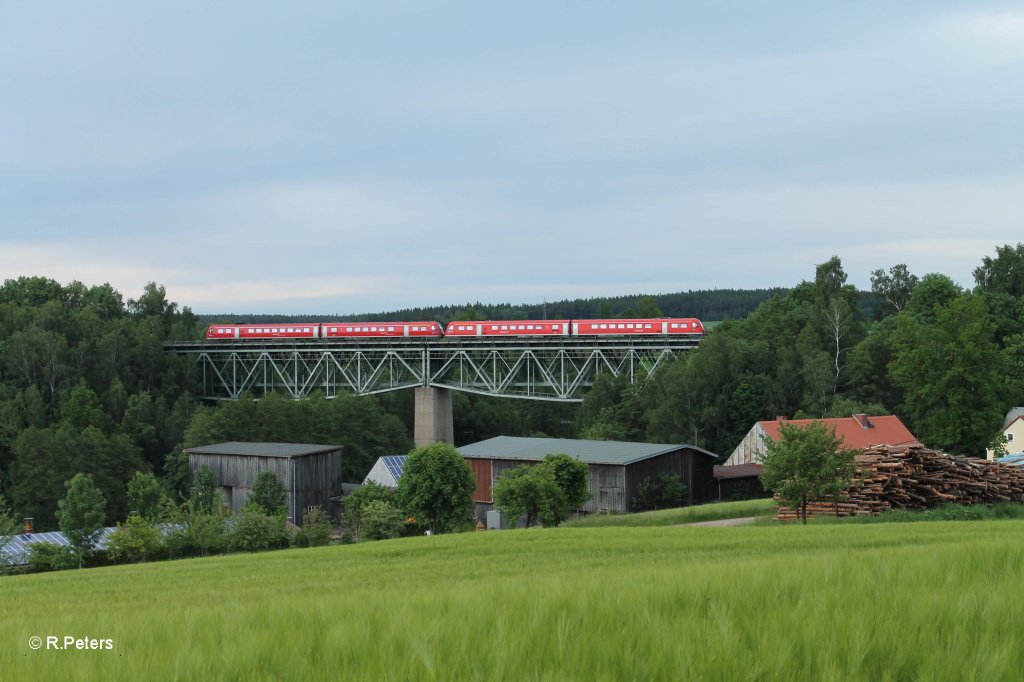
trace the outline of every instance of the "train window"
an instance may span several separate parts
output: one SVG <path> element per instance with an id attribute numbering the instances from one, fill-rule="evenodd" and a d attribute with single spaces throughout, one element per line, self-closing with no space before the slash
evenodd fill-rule
<path id="1" fill-rule="evenodd" d="M 393 332 L 395 331 L 395 327 L 391 326 L 390 325 L 387 329 L 388 332 Z"/>
<path id="2" fill-rule="evenodd" d="M 304 333 L 308 333 L 310 332 L 310 328 L 309 327 L 306 327 L 302 329 Z"/>
<path id="3" fill-rule="evenodd" d="M 508 325 L 501 325 L 501 330 L 503 331 L 507 331 L 508 329 Z"/>
<path id="4" fill-rule="evenodd" d="M 498 330 L 498 326 L 496 325 L 492 325 L 491 328 L 492 331 L 496 331 Z"/>
<path id="5" fill-rule="evenodd" d="M 625 329 L 627 325 L 621 324 L 619 325 L 619 329 Z"/>
<path id="6" fill-rule="evenodd" d="M 652 324 L 646 324 L 643 326 L 647 329 L 652 329 Z"/>
<path id="7" fill-rule="evenodd" d="M 697 324 L 694 322 L 695 323 L 691 323 L 691 327 L 695 329 L 696 327 L 697 329 Z"/>
<path id="8" fill-rule="evenodd" d="M 289 333 L 293 333 L 294 332 L 294 328 L 287 328 L 287 332 Z"/>

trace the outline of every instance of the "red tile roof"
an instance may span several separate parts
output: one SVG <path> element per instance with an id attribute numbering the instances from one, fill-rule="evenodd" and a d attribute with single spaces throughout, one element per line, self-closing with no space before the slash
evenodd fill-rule
<path id="1" fill-rule="evenodd" d="M 874 445 L 909 445 L 918 443 L 916 438 L 896 416 L 871 416 L 858 415 L 847 418 L 833 418 L 817 420 L 829 426 L 834 426 L 837 437 L 841 437 L 846 447 L 856 449 L 864 448 Z M 802 419 L 800 420 L 784 420 L 760 421 L 761 425 L 774 441 L 780 438 L 780 424 L 785 423 L 796 426 L 806 426 L 815 420 Z"/>
<path id="2" fill-rule="evenodd" d="M 763 470 L 763 465 L 755 463 L 723 466 L 713 466 L 713 476 L 717 479 L 728 479 L 759 476 Z"/>

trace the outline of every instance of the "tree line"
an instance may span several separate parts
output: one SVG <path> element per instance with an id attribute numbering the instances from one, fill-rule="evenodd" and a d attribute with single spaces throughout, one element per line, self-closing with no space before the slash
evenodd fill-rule
<path id="1" fill-rule="evenodd" d="M 871 299 L 849 284 L 839 256 L 817 266 L 813 278 L 759 305 L 746 319 L 723 323 L 708 334 L 699 348 L 643 381 L 632 385 L 606 376 L 599 379 L 579 409 L 577 424 L 581 437 L 691 443 L 727 456 L 756 421 L 782 416 L 812 418 L 849 416 L 855 413 L 897 414 L 926 446 L 961 455 L 982 456 L 1000 429 L 1007 409 L 1024 401 L 1024 244 L 1000 246 L 974 270 L 975 286 L 965 289 L 943 274 L 914 275 L 902 263 L 873 271 Z"/>
<path id="2" fill-rule="evenodd" d="M 455 305 L 421 307 L 371 313 L 336 315 L 298 315 L 284 316 L 264 314 L 233 314 L 201 315 L 200 320 L 207 324 L 215 322 L 263 323 L 279 321 L 308 321 L 312 322 L 372 320 L 389 321 L 434 320 L 442 324 L 455 320 L 507 319 L 512 320 L 543 319 L 576 319 L 650 317 L 695 317 L 703 320 L 714 321 L 744 318 L 761 303 L 787 291 L 783 288 L 766 289 L 727 289 L 701 290 L 652 295 L 648 294 L 564 300 L 529 304 L 493 303 L 478 302 Z"/>

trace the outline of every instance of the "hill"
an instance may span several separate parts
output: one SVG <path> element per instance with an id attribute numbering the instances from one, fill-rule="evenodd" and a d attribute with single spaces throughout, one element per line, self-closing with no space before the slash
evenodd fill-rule
<path id="1" fill-rule="evenodd" d="M 365 544 L 4 578 L 6 617 L 0 623 L 0 665 L 9 679 L 442 679 L 446 680 L 795 679 L 1014 679 L 1024 663 L 1016 632 L 1024 521 L 864 525 L 753 527 L 719 529 L 671 528 L 542 529 L 413 538 Z M 113 640 L 110 651 L 46 650 L 46 636 Z M 29 649 L 30 637 L 43 637 L 43 650 Z"/>

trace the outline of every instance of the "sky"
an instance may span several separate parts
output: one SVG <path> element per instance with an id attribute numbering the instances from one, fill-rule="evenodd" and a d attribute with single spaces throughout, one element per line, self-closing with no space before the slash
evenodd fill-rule
<path id="1" fill-rule="evenodd" d="M 790 286 L 813 278 L 815 266 L 838 254 L 852 283 L 869 289 L 871 271 L 904 262 L 917 275 L 940 271 L 967 287 L 982 258 L 1024 239 L 1024 11 L 1020 3 L 929 2 L 570 2 L 303 2 L 96 2 L 8 3 L 0 29 L 0 280 L 27 275 L 113 286 L 131 299 L 151 280 L 167 288 L 168 298 L 201 313 L 357 314 L 429 305 L 512 302 L 709 289 Z"/>

